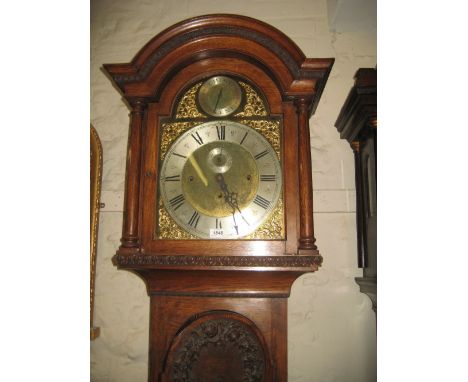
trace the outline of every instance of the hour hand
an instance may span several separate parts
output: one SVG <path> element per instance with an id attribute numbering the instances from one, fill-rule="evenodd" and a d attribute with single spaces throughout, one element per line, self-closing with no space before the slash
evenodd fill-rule
<path id="1" fill-rule="evenodd" d="M 238 228 L 235 217 L 235 213 L 237 208 L 237 203 L 235 200 L 235 194 L 229 192 L 227 185 L 222 174 L 219 173 L 215 175 L 215 178 L 221 189 L 223 191 L 224 197 L 225 202 L 231 207 L 232 211 L 232 215 L 234 223 L 234 227 L 236 231 L 236 234 L 239 235 Z"/>
<path id="2" fill-rule="evenodd" d="M 233 214 L 234 223 L 234 227 L 236 231 L 236 234 L 239 235 L 238 227 L 236 223 L 234 215 Z"/>
<path id="3" fill-rule="evenodd" d="M 227 184 L 225 183 L 224 176 L 220 173 L 219 173 L 215 175 L 215 178 L 221 189 L 223 191 L 225 203 L 226 202 L 232 209 L 234 214 L 237 208 L 237 194 L 232 192 L 229 192 Z"/>
<path id="4" fill-rule="evenodd" d="M 215 175 L 215 179 L 220 186 L 223 192 L 227 193 L 227 186 L 224 180 L 223 174 L 219 173 Z"/>

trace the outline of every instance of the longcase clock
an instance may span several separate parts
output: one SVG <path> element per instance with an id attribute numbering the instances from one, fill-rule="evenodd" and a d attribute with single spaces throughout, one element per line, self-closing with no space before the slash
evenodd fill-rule
<path id="1" fill-rule="evenodd" d="M 362 293 L 364 293 L 371 299 L 373 311 L 377 314 L 377 182 L 377 69 L 367 68 L 360 68 L 355 74 L 355 84 L 351 90 L 342 108 L 335 124 L 342 138 L 348 140 L 353 150 L 355 167 L 356 203 L 356 217 L 358 266 L 363 269 L 363 277 L 355 278 Z"/>
<path id="2" fill-rule="evenodd" d="M 129 64 L 104 64 L 105 70 L 131 108 L 131 116 L 127 162 L 123 233 L 120 247 L 112 260 L 117 267 L 137 273 L 145 281 L 150 299 L 149 381 L 287 381 L 287 301 L 293 281 L 303 273 L 316 271 L 322 262 L 314 237 L 309 127 L 309 118 L 315 111 L 333 63 L 333 59 L 308 59 L 286 35 L 271 26 L 251 18 L 233 15 L 207 15 L 186 20 L 163 31 L 147 43 Z"/>

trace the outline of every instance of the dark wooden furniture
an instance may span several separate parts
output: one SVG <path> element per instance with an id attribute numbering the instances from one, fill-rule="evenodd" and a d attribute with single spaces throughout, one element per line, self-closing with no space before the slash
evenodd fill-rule
<path id="1" fill-rule="evenodd" d="M 377 173 L 376 161 L 377 157 L 377 69 L 360 68 L 355 75 L 355 85 L 351 90 L 342 108 L 335 125 L 342 137 L 350 143 L 354 153 L 355 163 L 356 204 L 357 242 L 358 262 L 359 267 L 363 269 L 363 277 L 356 279 L 361 291 L 370 297 L 374 311 L 377 312 Z"/>
<path id="2" fill-rule="evenodd" d="M 150 298 L 149 381 L 287 381 L 287 301 L 292 283 L 299 275 L 317 270 L 322 261 L 314 237 L 309 130 L 309 119 L 316 109 L 334 59 L 307 59 L 297 46 L 284 34 L 267 24 L 247 17 L 231 15 L 208 15 L 185 20 L 163 31 L 147 43 L 129 64 L 104 64 L 105 70 L 121 93 L 131 109 L 131 116 L 127 162 L 123 233 L 120 247 L 112 260 L 117 267 L 136 273 L 145 281 Z M 267 116 L 280 121 L 281 154 L 284 212 L 279 223 L 284 231 L 283 239 L 195 240 L 182 237 L 166 238 L 159 236 L 162 210 L 158 204 L 158 183 L 164 121 L 175 118 L 183 95 L 196 84 L 213 76 L 228 76 L 242 80 L 253 88 L 266 105 Z"/>

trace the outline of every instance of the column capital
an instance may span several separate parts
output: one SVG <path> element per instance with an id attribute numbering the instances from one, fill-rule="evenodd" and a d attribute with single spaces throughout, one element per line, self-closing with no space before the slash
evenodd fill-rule
<path id="1" fill-rule="evenodd" d="M 360 142 L 358 141 L 352 141 L 350 144 L 350 145 L 353 150 L 353 152 L 358 153 L 359 153 L 360 149 Z"/>
<path id="2" fill-rule="evenodd" d="M 128 101 L 128 102 L 131 107 L 131 112 L 134 113 L 142 113 L 146 108 L 148 103 L 146 99 L 144 98 L 130 98 L 126 100 Z"/>
<path id="3" fill-rule="evenodd" d="M 298 110 L 298 111 L 302 111 L 303 110 L 308 111 L 312 101 L 310 97 L 295 97 L 293 101 L 294 104 Z"/>

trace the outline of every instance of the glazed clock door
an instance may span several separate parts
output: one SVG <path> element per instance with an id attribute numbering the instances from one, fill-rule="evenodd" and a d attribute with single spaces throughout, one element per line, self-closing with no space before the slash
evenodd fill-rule
<path id="1" fill-rule="evenodd" d="M 158 135 L 159 157 L 151 160 L 156 160 L 159 171 L 158 187 L 152 188 L 158 210 L 154 219 L 154 234 L 156 245 L 164 240 L 193 241 L 207 240 L 211 241 L 234 240 L 246 243 L 250 240 L 277 240 L 275 245 L 284 248 L 285 230 L 282 143 L 283 137 L 283 125 L 281 116 L 268 115 L 269 105 L 256 86 L 240 76 L 215 75 L 187 84 L 177 96 L 169 116 L 162 117 Z M 152 115 L 148 118 L 158 118 Z"/>

